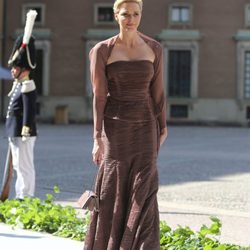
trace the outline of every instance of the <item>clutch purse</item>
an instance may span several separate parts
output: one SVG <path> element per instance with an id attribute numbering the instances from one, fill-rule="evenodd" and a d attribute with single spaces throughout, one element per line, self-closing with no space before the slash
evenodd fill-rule
<path id="1" fill-rule="evenodd" d="M 86 210 L 99 212 L 99 200 L 97 194 L 90 190 L 86 190 L 81 196 L 78 200 L 77 202 L 81 208 Z"/>

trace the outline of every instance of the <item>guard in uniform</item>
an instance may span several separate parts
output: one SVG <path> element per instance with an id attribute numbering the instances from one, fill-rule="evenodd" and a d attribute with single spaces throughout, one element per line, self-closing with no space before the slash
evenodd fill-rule
<path id="1" fill-rule="evenodd" d="M 35 142 L 37 133 L 35 116 L 36 114 L 36 86 L 34 81 L 29 78 L 30 71 L 36 68 L 35 55 L 35 39 L 31 35 L 28 44 L 23 45 L 23 34 L 16 39 L 8 64 L 11 68 L 11 72 L 14 79 L 13 87 L 8 95 L 10 98 L 6 119 L 6 131 L 8 138 L 12 156 L 12 162 L 14 170 L 16 171 L 17 177 L 15 188 L 17 199 L 24 199 L 25 196 L 34 196 L 35 188 L 35 174 L 34 159 L 33 155 Z"/>

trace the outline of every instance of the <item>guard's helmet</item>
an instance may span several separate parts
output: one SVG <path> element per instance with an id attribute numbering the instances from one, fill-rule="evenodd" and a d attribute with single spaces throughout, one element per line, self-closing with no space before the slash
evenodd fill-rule
<path id="1" fill-rule="evenodd" d="M 35 43 L 35 39 L 32 35 L 30 38 L 29 43 L 25 46 L 24 47 L 22 42 L 23 40 L 23 35 L 19 35 L 21 36 L 18 36 L 14 44 L 12 52 L 8 62 L 9 67 L 16 66 L 30 70 L 35 69 L 36 65 L 36 54 Z"/>

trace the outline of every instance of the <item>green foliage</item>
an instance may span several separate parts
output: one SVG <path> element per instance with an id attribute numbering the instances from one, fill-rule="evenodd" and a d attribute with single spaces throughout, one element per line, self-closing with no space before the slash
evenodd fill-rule
<path id="1" fill-rule="evenodd" d="M 250 250 L 250 247 L 242 247 L 230 244 L 220 244 L 216 236 L 220 236 L 221 223 L 219 219 L 215 217 L 211 217 L 212 224 L 208 227 L 205 225 L 202 226 L 198 232 L 194 232 L 188 227 L 184 227 L 178 226 L 178 229 L 173 230 L 169 227 L 165 221 L 160 223 L 160 238 L 161 250 Z"/>
<path id="2" fill-rule="evenodd" d="M 60 193 L 60 190 L 58 186 L 57 185 L 53 187 L 55 188 L 53 189 L 55 193 Z"/>
<path id="3" fill-rule="evenodd" d="M 69 206 L 64 207 L 59 204 L 54 204 L 54 198 L 51 194 L 47 194 L 47 198 L 43 202 L 38 198 L 26 198 L 22 201 L 16 200 L 7 200 L 4 202 L 0 202 L 0 222 L 2 222 L 25 229 L 30 229 L 36 231 L 42 232 L 47 232 L 55 235 L 69 238 L 82 241 L 85 237 L 89 220 L 89 215 L 86 213 L 83 219 L 77 217 L 76 211 L 73 207 Z M 54 191 L 59 192 L 59 190 L 56 186 Z"/>
<path id="4" fill-rule="evenodd" d="M 83 241 L 86 235 L 87 229 L 89 222 L 89 213 L 85 214 L 84 218 L 79 218 L 74 208 L 70 206 L 66 206 L 64 207 L 55 203 L 53 195 L 47 193 L 47 198 L 43 201 L 38 198 L 27 198 L 23 201 L 15 200 L 7 200 L 4 202 L 0 202 L 0 222 L 1 222 L 25 229 L 47 232 L 59 236 L 73 239 Z M 220 244 L 217 238 L 220 234 L 221 224 L 219 218 L 211 217 L 212 224 L 208 227 L 204 224 L 198 232 L 194 232 L 188 227 L 183 227 L 179 226 L 175 229 L 170 228 L 165 221 L 160 221 L 160 238 L 161 250 L 250 250 L 250 247 L 243 247 L 227 244 Z M 60 192 L 59 188 L 55 186 L 54 191 L 56 194 Z"/>

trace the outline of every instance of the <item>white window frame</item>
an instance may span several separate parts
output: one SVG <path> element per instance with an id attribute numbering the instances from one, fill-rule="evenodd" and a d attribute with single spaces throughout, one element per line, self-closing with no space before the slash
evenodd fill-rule
<path id="1" fill-rule="evenodd" d="M 248 41 L 241 41 L 237 43 L 237 99 L 243 101 L 250 102 L 250 99 L 245 97 L 245 53 L 249 51 L 250 51 L 250 42 Z"/>
<path id="2" fill-rule="evenodd" d="M 111 3 L 98 3 L 94 5 L 94 24 L 97 25 L 109 25 L 114 26 L 116 23 L 115 18 L 112 22 L 104 21 L 99 21 L 98 18 L 98 9 L 102 7 L 109 7 L 113 9 L 113 4 Z"/>
<path id="3" fill-rule="evenodd" d="M 50 76 L 50 59 L 51 49 L 51 45 L 50 41 L 41 40 L 37 40 L 35 41 L 36 49 L 40 49 L 43 50 L 43 75 L 42 96 L 49 96 L 50 88 L 50 80 L 49 82 Z"/>
<path id="4" fill-rule="evenodd" d="M 250 4 L 246 4 L 245 7 L 245 25 L 246 27 L 250 27 Z"/>
<path id="5" fill-rule="evenodd" d="M 174 3 L 169 6 L 169 24 L 172 25 L 185 25 L 189 24 L 188 25 L 192 24 L 193 10 L 193 8 L 191 4 L 183 3 Z M 186 21 L 175 21 L 172 19 L 172 15 L 174 7 L 175 8 L 188 8 L 189 10 L 189 19 Z"/>
<path id="6" fill-rule="evenodd" d="M 26 19 L 26 10 L 28 9 L 41 8 L 41 20 L 40 22 L 36 21 L 35 22 L 35 26 L 44 26 L 45 24 L 45 4 L 41 3 L 26 3 L 22 5 L 22 24 L 25 25 Z"/>
<path id="7" fill-rule="evenodd" d="M 86 96 L 90 98 L 92 97 L 92 88 L 90 72 L 89 67 L 90 69 L 90 61 L 88 56 L 91 49 L 99 42 L 101 41 L 99 40 L 88 40 L 86 43 L 86 68 L 85 66 L 86 70 L 86 76 L 85 80 L 86 84 L 85 86 Z"/>

